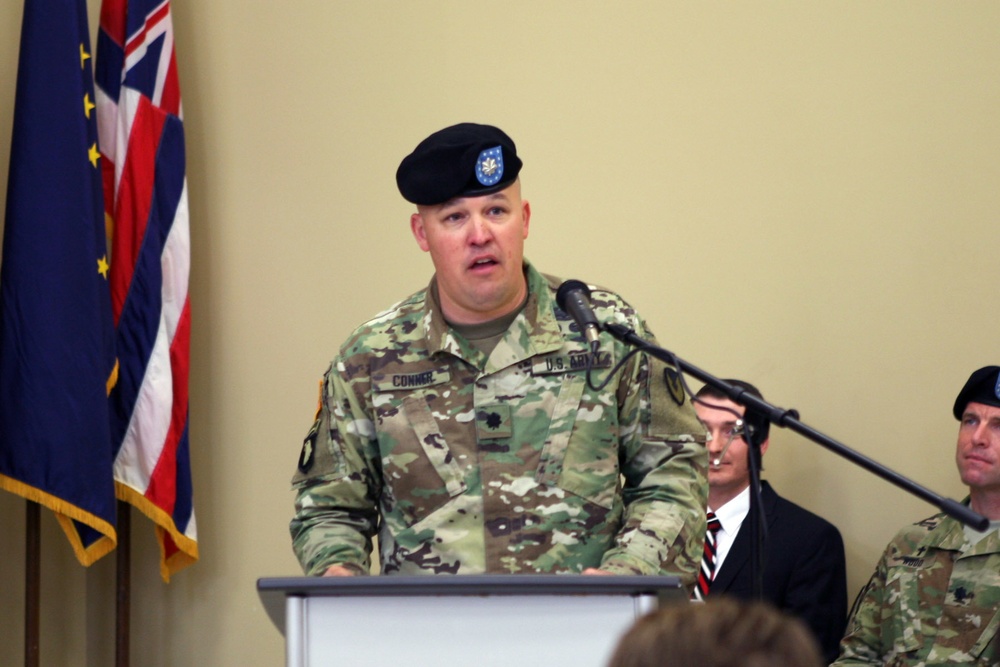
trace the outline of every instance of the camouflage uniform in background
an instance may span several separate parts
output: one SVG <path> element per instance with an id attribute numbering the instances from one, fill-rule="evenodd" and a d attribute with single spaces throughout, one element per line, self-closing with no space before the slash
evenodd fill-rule
<path id="1" fill-rule="evenodd" d="M 297 509 L 290 526 L 294 549 L 306 573 L 317 576 L 336 563 L 367 574 L 373 537 L 377 533 L 382 570 L 385 574 L 576 573 L 593 566 L 619 574 L 675 574 L 691 586 L 701 557 L 707 495 L 705 433 L 672 371 L 643 354 L 634 355 L 604 390 L 594 392 L 585 383 L 586 348 L 575 323 L 555 305 L 556 279 L 544 277 L 526 262 L 528 301 L 488 358 L 449 328 L 428 287 L 358 328 L 343 346 L 325 376 L 318 417 L 305 442 L 294 483 Z M 641 318 L 618 295 L 597 289 L 590 298 L 599 320 L 627 325 L 648 341 L 652 337 Z M 603 333 L 595 384 L 626 354 L 627 347 Z"/>
<path id="2" fill-rule="evenodd" d="M 953 664 L 1000 665 L 1000 645 L 997 634 L 1000 623 L 1000 536 L 995 529 L 977 544 L 970 544 L 961 523 L 942 513 L 902 530 L 887 547 L 869 583 L 859 596 L 836 665 L 923 666 Z"/>

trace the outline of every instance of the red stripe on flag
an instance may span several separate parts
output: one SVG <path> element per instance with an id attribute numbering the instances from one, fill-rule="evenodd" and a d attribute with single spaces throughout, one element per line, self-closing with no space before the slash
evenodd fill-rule
<path id="1" fill-rule="evenodd" d="M 180 116 L 180 109 L 181 101 L 179 84 L 176 64 L 176 60 L 173 53 L 171 53 L 159 107 L 176 116 Z"/>
<path id="2" fill-rule="evenodd" d="M 173 386 L 173 400 L 170 426 L 167 434 L 165 443 L 153 472 L 145 495 L 156 505 L 169 514 L 173 513 L 176 497 L 176 452 L 188 419 L 188 396 L 190 329 L 190 313 L 189 300 L 186 299 L 170 349 L 171 370 Z"/>
<path id="3" fill-rule="evenodd" d="M 169 3 L 165 2 L 156 12 L 148 16 L 141 31 L 138 32 L 130 38 L 125 48 L 126 59 L 136 50 L 145 45 L 148 33 L 152 27 L 158 24 L 168 17 L 170 9 Z"/>
<path id="4" fill-rule="evenodd" d="M 125 44 L 125 39 L 127 7 L 126 8 L 127 0 L 103 0 L 99 20 L 101 29 L 103 29 L 114 42 L 121 46 Z"/>
<path id="5" fill-rule="evenodd" d="M 110 280 L 114 318 L 117 326 L 129 290 L 135 266 L 145 235 L 152 202 L 156 155 L 165 119 L 164 114 L 151 105 L 148 99 L 141 96 L 131 129 L 127 154 L 118 189 L 118 200 L 115 206 L 115 230 L 113 235 Z"/>

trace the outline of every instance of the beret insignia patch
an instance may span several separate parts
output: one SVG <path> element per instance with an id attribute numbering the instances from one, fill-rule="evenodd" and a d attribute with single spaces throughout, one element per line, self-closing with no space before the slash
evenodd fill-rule
<path id="1" fill-rule="evenodd" d="M 496 184 L 502 179 L 504 170 L 502 148 L 499 146 L 484 150 L 480 153 L 476 163 L 475 171 L 477 180 L 483 185 L 488 187 Z"/>

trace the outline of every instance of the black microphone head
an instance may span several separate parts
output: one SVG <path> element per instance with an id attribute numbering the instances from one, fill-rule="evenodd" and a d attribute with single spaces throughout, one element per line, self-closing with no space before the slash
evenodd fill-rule
<path id="1" fill-rule="evenodd" d="M 570 292 L 577 291 L 581 291 L 588 298 L 591 293 L 589 287 L 581 281 L 572 279 L 566 281 L 561 284 L 557 291 L 556 298 L 557 304 L 563 311 L 567 311 L 566 304 L 566 300 Z"/>

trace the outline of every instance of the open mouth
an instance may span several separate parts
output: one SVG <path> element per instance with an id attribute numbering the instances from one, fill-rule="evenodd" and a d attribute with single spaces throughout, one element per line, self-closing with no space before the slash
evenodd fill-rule
<path id="1" fill-rule="evenodd" d="M 482 258 L 474 261 L 470 267 L 471 270 L 479 270 L 488 268 L 497 265 L 497 263 L 494 259 L 488 258 Z"/>

